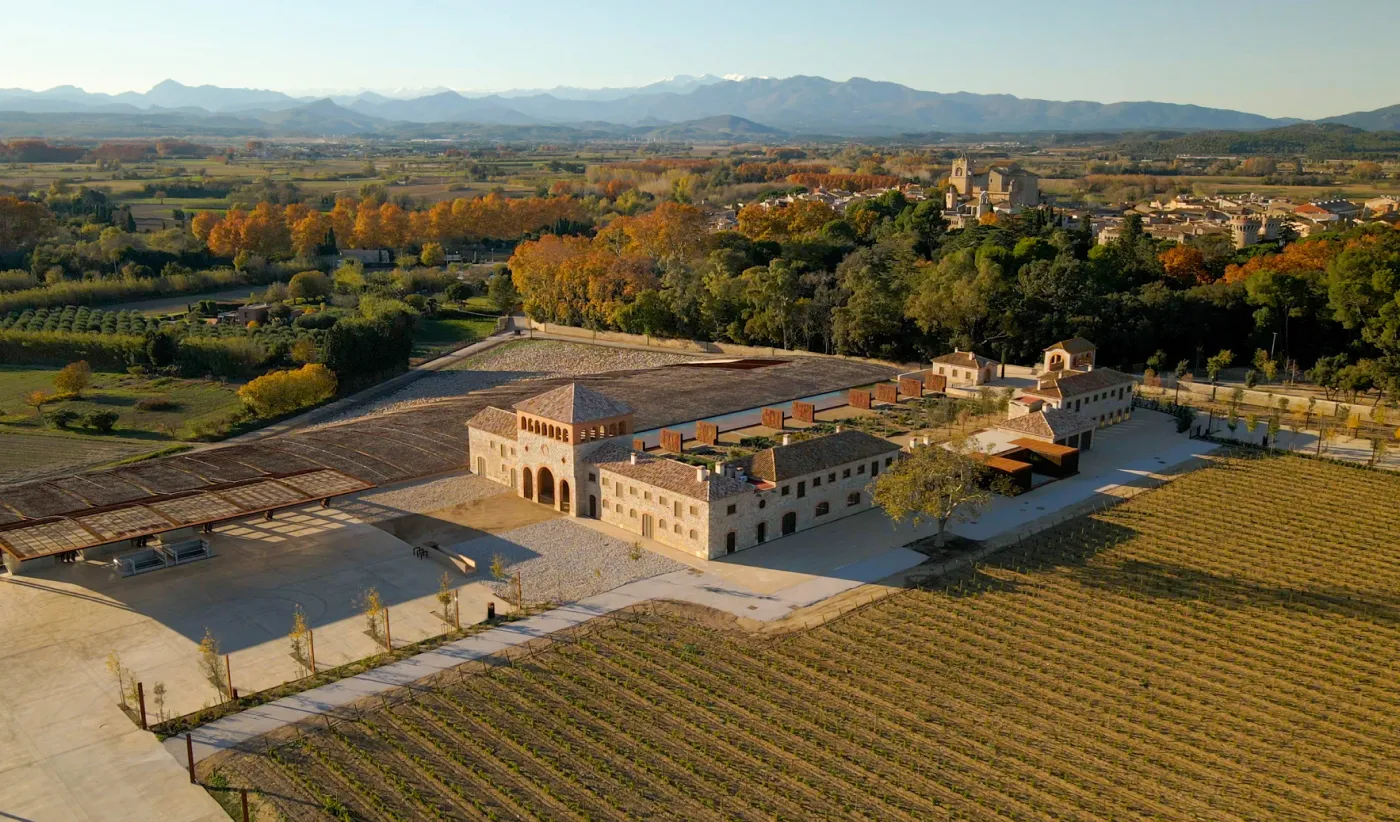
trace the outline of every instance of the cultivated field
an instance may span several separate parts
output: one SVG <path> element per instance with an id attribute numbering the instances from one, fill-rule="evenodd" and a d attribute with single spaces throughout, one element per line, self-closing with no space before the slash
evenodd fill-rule
<path id="1" fill-rule="evenodd" d="M 263 791 L 264 801 L 292 819 L 1005 819 L 1395 819 L 1400 815 L 1400 693 L 1394 677 L 1400 665 L 1400 478 L 1289 457 L 1228 460 L 1089 519 L 1072 522 L 959 577 L 898 595 L 815 629 L 767 641 L 662 615 L 612 622 L 514 665 L 441 683 L 391 707 L 368 709 L 357 719 L 321 724 L 268 751 L 224 760 L 212 781 Z"/>

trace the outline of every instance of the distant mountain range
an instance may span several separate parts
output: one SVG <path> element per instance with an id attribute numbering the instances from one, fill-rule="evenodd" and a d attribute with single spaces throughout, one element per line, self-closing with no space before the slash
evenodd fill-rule
<path id="1" fill-rule="evenodd" d="M 1049 101 L 998 95 L 920 91 L 900 84 L 855 78 L 842 82 L 813 77 L 724 79 L 713 75 L 679 76 L 641 87 L 604 89 L 562 87 L 546 90 L 525 89 L 489 94 L 434 90 L 416 97 L 398 98 L 374 92 L 301 99 L 279 91 L 184 85 L 168 79 L 144 93 L 96 94 L 68 85 L 42 91 L 0 88 L 0 135 L 40 123 L 29 115 L 85 115 L 41 118 L 73 136 L 122 136 L 103 127 L 126 132 L 164 126 L 192 134 L 224 134 L 245 127 L 249 136 L 456 135 L 485 127 L 516 127 L 575 136 L 596 133 L 687 140 L 725 134 L 737 139 L 776 139 L 792 135 L 868 137 L 931 132 L 970 134 L 998 132 L 1118 132 L 1140 130 L 1262 130 L 1303 121 L 1200 106 L 1152 102 Z M 1400 105 L 1372 112 L 1359 112 L 1324 120 L 1370 130 L 1400 128 Z"/>

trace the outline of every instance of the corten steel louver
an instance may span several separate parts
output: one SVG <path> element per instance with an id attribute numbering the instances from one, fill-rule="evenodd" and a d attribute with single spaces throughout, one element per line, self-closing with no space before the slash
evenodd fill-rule
<path id="1" fill-rule="evenodd" d="M 73 551 L 104 542 L 101 538 L 85 529 L 75 521 L 66 519 L 56 519 L 27 525 L 21 528 L 0 531 L 0 547 L 21 559 L 28 559 Z"/>
<path id="2" fill-rule="evenodd" d="M 300 505 L 374 487 L 372 483 L 332 470 L 321 469 L 292 475 L 211 486 L 206 490 L 146 498 L 143 502 L 87 510 L 71 516 L 26 520 L 15 517 L 0 521 L 0 548 L 22 560 L 31 559 L 118 542 L 126 539 L 219 522 L 272 510 Z"/>
<path id="3" fill-rule="evenodd" d="M 295 489 L 272 480 L 262 480 L 211 492 L 219 497 L 226 500 L 244 511 L 251 512 L 290 505 L 300 501 L 306 501 L 306 497 Z"/>
<path id="4" fill-rule="evenodd" d="M 146 506 L 179 525 L 192 525 L 218 521 L 240 516 L 244 513 L 240 508 L 212 493 L 201 492 L 189 495 L 150 503 Z"/>
<path id="5" fill-rule="evenodd" d="M 325 498 L 360 490 L 365 487 L 365 483 L 335 471 L 326 470 L 286 477 L 277 479 L 278 483 L 291 486 L 308 497 L 317 498 Z"/>
<path id="6" fill-rule="evenodd" d="M 105 512 L 77 517 L 76 521 L 84 528 L 109 542 L 113 542 L 171 528 L 178 524 L 162 516 L 158 512 L 143 506 L 136 505 Z"/>

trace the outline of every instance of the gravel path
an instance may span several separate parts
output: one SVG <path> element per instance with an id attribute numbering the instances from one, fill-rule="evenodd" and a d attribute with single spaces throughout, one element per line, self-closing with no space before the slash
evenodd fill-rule
<path id="1" fill-rule="evenodd" d="M 649 368 L 696 360 L 690 355 L 614 348 L 544 340 L 523 340 L 502 345 L 413 382 L 399 391 L 326 420 L 326 424 L 372 416 L 517 381 L 562 376 L 579 376 L 615 371 Z"/>
<path id="2" fill-rule="evenodd" d="M 511 582 L 492 579 L 490 568 L 496 554 L 503 558 L 507 575 L 520 573 L 526 602 L 572 602 L 611 590 L 627 583 L 688 567 L 642 548 L 634 549 L 630 544 L 607 536 L 568 519 L 554 519 L 452 546 L 451 550 L 471 557 L 478 565 L 478 576 L 502 598 L 514 600 Z"/>
<path id="3" fill-rule="evenodd" d="M 488 479 L 464 471 L 425 480 L 412 481 L 389 488 L 376 488 L 338 498 L 334 504 L 335 508 L 347 511 L 365 523 L 373 523 L 408 514 L 426 514 L 460 504 L 497 495 L 508 489 Z"/>

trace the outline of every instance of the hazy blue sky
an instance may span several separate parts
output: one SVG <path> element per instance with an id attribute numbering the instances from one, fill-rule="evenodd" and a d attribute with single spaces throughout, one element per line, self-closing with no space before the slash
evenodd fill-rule
<path id="1" fill-rule="evenodd" d="M 431 87 L 492 90 L 519 87 L 639 85 L 674 74 L 815 75 L 841 80 L 857 75 L 937 91 L 970 91 L 1052 99 L 1153 100 L 1233 108 L 1275 116 L 1318 117 L 1400 103 L 1400 5 L 1394 0 L 1343 0 L 1334 4 L 1288 0 L 1058 0 L 944 3 L 933 0 L 759 0 L 556 2 L 250 0 L 178 3 L 137 0 L 67 0 L 63 3 L 0 0 L 0 17 L 7 35 L 0 50 L 0 87 L 44 88 L 69 83 L 94 91 L 144 90 L 167 77 L 186 83 L 281 89 Z"/>

